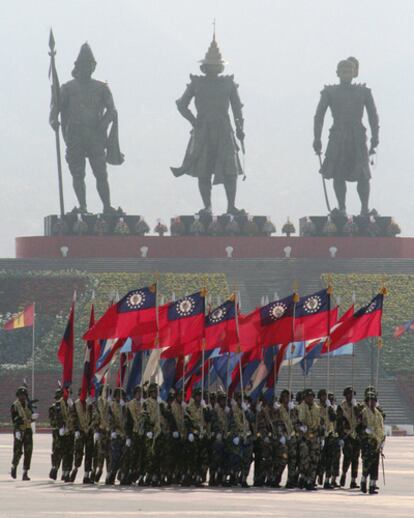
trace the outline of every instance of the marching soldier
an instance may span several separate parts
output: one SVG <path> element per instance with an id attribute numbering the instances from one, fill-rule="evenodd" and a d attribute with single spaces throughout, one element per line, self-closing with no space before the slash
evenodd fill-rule
<path id="1" fill-rule="evenodd" d="M 346 480 L 346 475 L 351 465 L 351 479 L 350 488 L 355 489 L 359 487 L 356 481 L 358 474 L 358 468 L 360 452 L 360 442 L 357 434 L 356 427 L 358 423 L 358 419 L 361 409 L 355 398 L 356 393 L 351 386 L 344 388 L 343 394 L 345 398 L 338 408 L 338 423 L 340 442 L 343 451 L 342 474 L 340 480 L 340 486 L 344 488 Z"/>
<path id="2" fill-rule="evenodd" d="M 258 459 L 260 468 L 255 473 L 254 485 L 261 488 L 263 485 L 272 486 L 275 482 L 274 472 L 275 462 L 275 449 L 276 429 L 275 416 L 264 395 L 261 395 L 256 407 L 256 440 L 259 444 L 256 450 L 261 457 L 255 460 L 255 463 Z"/>
<path id="3" fill-rule="evenodd" d="M 70 389 L 60 392 L 61 396 L 54 404 L 54 417 L 58 431 L 57 442 L 55 446 L 55 450 L 52 461 L 52 470 L 50 474 L 56 476 L 59 465 L 62 461 L 62 474 L 61 479 L 65 482 L 70 482 L 70 476 L 73 464 L 74 444 L 74 440 L 73 405 L 73 401 L 70 396 Z"/>
<path id="4" fill-rule="evenodd" d="M 11 406 L 11 418 L 13 425 L 14 440 L 13 447 L 13 456 L 11 470 L 11 477 L 16 480 L 17 472 L 17 468 L 22 454 L 24 454 L 23 465 L 23 473 L 22 480 L 29 481 L 28 471 L 30 470 L 31 460 L 33 448 L 32 422 L 38 418 L 38 413 L 32 413 L 29 403 L 27 388 L 23 386 L 17 389 L 16 394 L 17 398 Z"/>
<path id="5" fill-rule="evenodd" d="M 161 422 L 162 418 L 160 405 L 164 404 L 159 396 L 158 384 L 154 383 L 150 383 L 148 390 L 148 396 L 144 402 L 145 420 L 145 426 L 146 442 L 145 447 L 147 455 L 146 456 L 147 476 L 145 481 L 145 485 L 151 485 L 155 487 L 161 485 L 161 464 L 163 461 L 161 453 L 162 449 Z"/>
<path id="6" fill-rule="evenodd" d="M 86 484 L 92 483 L 91 477 L 94 448 L 92 425 L 92 407 L 88 399 L 86 401 L 82 401 L 80 397 L 76 400 L 73 408 L 74 434 L 74 468 L 70 476 L 70 481 L 74 483 L 79 468 L 81 467 L 83 458 L 85 462 L 84 467 L 84 474 L 83 483 Z M 79 397 L 81 392 L 81 388 L 79 391 Z"/>
<path id="7" fill-rule="evenodd" d="M 129 477 L 129 482 L 134 482 L 138 481 L 139 486 L 143 484 L 145 472 L 145 457 L 144 410 L 144 401 L 142 397 L 142 390 L 140 386 L 136 386 L 133 393 L 133 398 L 127 404 L 127 413 L 126 426 L 127 440 L 131 439 L 131 447 L 128 451 Z"/>
<path id="8" fill-rule="evenodd" d="M 384 424 L 383 418 L 381 412 L 376 408 L 377 400 L 377 396 L 376 392 L 368 392 L 365 397 L 365 405 L 361 412 L 359 429 L 361 434 L 362 460 L 362 474 L 360 488 L 363 493 L 367 493 L 367 479 L 370 478 L 369 489 L 369 494 L 377 494 L 377 490 L 376 483 L 378 479 L 378 474 L 380 457 L 385 439 Z"/>
<path id="9" fill-rule="evenodd" d="M 110 436 L 110 403 L 107 396 L 109 388 L 104 384 L 99 390 L 99 395 L 93 409 L 94 446 L 93 478 L 94 482 L 99 482 L 103 472 L 104 463 L 106 462 L 106 470 L 108 475 L 111 470 L 111 459 Z"/>
<path id="10" fill-rule="evenodd" d="M 333 489 L 334 487 L 330 482 L 333 475 L 334 452 L 338 444 L 337 434 L 335 432 L 335 427 L 336 415 L 333 409 L 327 393 L 326 389 L 319 389 L 318 396 L 322 429 L 324 434 L 321 445 L 321 454 L 318 469 L 318 481 L 319 485 L 323 485 L 324 489 Z"/>
<path id="11" fill-rule="evenodd" d="M 187 439 L 186 424 L 185 413 L 186 405 L 183 399 L 183 392 L 179 390 L 176 394 L 174 399 L 171 403 L 171 410 L 174 421 L 174 426 L 172 432 L 175 446 L 173 447 L 172 452 L 174 468 L 173 473 L 173 481 L 177 483 L 183 483 L 186 472 L 187 462 L 186 455 L 182 453 L 185 452 L 185 447 Z"/>
<path id="12" fill-rule="evenodd" d="M 113 399 L 110 404 L 109 416 L 111 447 L 111 470 L 106 479 L 105 484 L 108 485 L 114 485 L 117 474 L 122 485 L 127 484 L 127 474 L 124 472 L 122 464 L 124 451 L 124 448 L 131 448 L 131 439 L 129 438 L 125 440 L 125 422 L 126 418 L 125 397 L 125 391 L 121 388 L 118 387 L 114 389 L 113 395 Z"/>
<path id="13" fill-rule="evenodd" d="M 49 479 L 56 480 L 61 461 L 61 451 L 60 444 L 59 426 L 57 417 L 58 411 L 57 413 L 58 408 L 57 403 L 63 396 L 63 392 L 61 388 L 57 388 L 55 392 L 55 397 L 54 401 L 50 407 L 48 412 L 50 425 L 52 429 L 52 448 L 51 461 L 52 467 L 49 474 Z"/>
<path id="14" fill-rule="evenodd" d="M 336 416 L 336 419 L 333 423 L 334 433 L 333 431 L 333 436 L 335 439 L 332 443 L 332 474 L 331 485 L 335 488 L 341 487 L 337 484 L 337 479 L 339 476 L 340 465 L 341 451 L 341 445 L 339 436 L 338 431 L 338 415 L 337 411 L 338 407 L 336 403 L 335 397 L 332 392 L 328 392 L 328 399 Z"/>
<path id="15" fill-rule="evenodd" d="M 216 396 L 217 401 L 213 407 L 211 417 L 211 432 L 212 438 L 210 471 L 209 486 L 218 486 L 226 483 L 228 472 L 228 447 L 229 425 L 229 417 L 230 409 L 227 405 L 226 396 L 225 392 L 218 392 Z"/>
<path id="16" fill-rule="evenodd" d="M 186 408 L 186 416 L 188 448 L 189 478 L 186 484 L 193 484 L 199 486 L 205 481 L 208 464 L 208 458 L 206 430 L 208 415 L 207 405 L 202 398 L 201 389 L 193 389 L 192 397 Z"/>
<path id="17" fill-rule="evenodd" d="M 253 447 L 252 424 L 254 422 L 255 416 L 251 410 L 248 402 L 242 400 L 242 396 L 239 392 L 234 394 L 230 415 L 230 431 L 231 445 L 230 443 L 231 453 L 230 479 L 229 481 L 230 485 L 234 485 L 239 484 L 243 487 L 249 487 L 247 481 L 247 477 L 249 473 L 252 460 Z"/>
<path id="18" fill-rule="evenodd" d="M 280 421 L 283 423 L 286 439 L 288 472 L 287 477 L 286 488 L 291 489 L 297 487 L 298 477 L 298 468 L 299 464 L 297 426 L 297 408 L 291 398 L 289 390 L 285 389 L 280 392 L 278 412 Z"/>
<path id="19" fill-rule="evenodd" d="M 298 409 L 298 420 L 300 424 L 301 437 L 299 444 L 299 459 L 300 485 L 309 490 L 315 490 L 316 473 L 320 455 L 320 443 L 321 425 L 320 408 L 314 401 L 315 395 L 312 389 L 306 389 L 303 393 L 303 400 Z"/>

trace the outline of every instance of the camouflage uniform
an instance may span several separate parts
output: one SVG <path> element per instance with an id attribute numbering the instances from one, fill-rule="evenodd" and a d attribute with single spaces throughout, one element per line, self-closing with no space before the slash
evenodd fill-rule
<path id="1" fill-rule="evenodd" d="M 92 425 L 92 407 L 89 403 L 76 399 L 73 409 L 73 418 L 75 434 L 74 451 L 74 464 L 75 466 L 70 478 L 72 482 L 75 480 L 78 468 L 82 465 L 83 458 L 85 458 L 84 470 L 85 474 L 83 482 L 86 483 L 91 483 L 90 474 L 92 469 L 92 465 L 94 449 Z"/>
<path id="2" fill-rule="evenodd" d="M 243 487 L 247 487 L 247 477 L 249 473 L 252 460 L 253 450 L 253 445 L 252 424 L 254 421 L 254 413 L 246 406 L 244 410 L 241 405 L 241 399 L 232 402 L 232 406 L 230 414 L 230 436 L 231 440 L 230 447 L 230 484 L 240 483 Z"/>
<path id="3" fill-rule="evenodd" d="M 73 462 L 74 446 L 74 428 L 72 407 L 73 403 L 70 398 L 61 397 L 54 405 L 54 417 L 58 429 L 57 440 L 55 444 L 55 449 L 52 455 L 52 464 L 56 469 L 62 461 L 62 479 L 66 482 L 70 482 L 70 474 Z"/>
<path id="4" fill-rule="evenodd" d="M 208 442 L 206 424 L 207 426 L 207 409 L 200 403 L 198 403 L 192 398 L 186 408 L 185 416 L 188 435 L 187 436 L 187 454 L 190 482 L 200 485 L 206 476 L 206 472 L 208 468 Z"/>
<path id="5" fill-rule="evenodd" d="M 142 483 L 145 472 L 145 445 L 144 422 L 143 401 L 134 398 L 127 403 L 127 412 L 126 429 L 127 437 L 131 439 L 131 446 L 130 451 L 127 452 L 128 456 L 127 462 L 128 464 L 130 481 L 134 482 L 138 480 Z"/>
<path id="6" fill-rule="evenodd" d="M 164 403 L 158 401 L 155 391 L 155 397 L 150 395 L 144 402 L 145 420 L 145 430 L 146 436 L 145 443 L 146 459 L 147 475 L 146 484 L 151 484 L 155 486 L 160 485 L 163 459 L 163 428 L 165 431 L 165 425 L 160 406 Z M 150 386 L 149 391 L 159 390 Z"/>
<path id="7" fill-rule="evenodd" d="M 185 450 L 187 436 L 185 418 L 185 405 L 175 399 L 171 404 L 171 410 L 174 421 L 174 426 L 172 431 L 174 440 L 174 446 L 172 449 L 172 459 L 174 467 L 173 474 L 173 480 L 178 483 L 183 481 L 187 470 L 187 461 L 186 457 L 183 453 Z"/>
<path id="8" fill-rule="evenodd" d="M 94 479 L 97 483 L 102 475 L 105 460 L 107 474 L 109 474 L 111 470 L 111 458 L 110 435 L 110 407 L 109 402 L 106 396 L 106 390 L 105 387 L 102 393 L 95 402 L 93 409 L 94 446 L 94 463 L 93 461 Z"/>
<path id="9" fill-rule="evenodd" d="M 343 442 L 343 458 L 342 467 L 341 486 L 345 486 L 345 479 L 349 468 L 351 465 L 351 485 L 356 486 L 355 481 L 358 475 L 358 468 L 360 452 L 360 441 L 357 434 L 356 429 L 358 418 L 361 408 L 358 404 L 349 403 L 344 399 L 337 409 L 338 417 L 338 433 L 340 438 Z"/>
<path id="10" fill-rule="evenodd" d="M 330 480 L 334 475 L 334 459 L 340 449 L 335 425 L 336 419 L 336 413 L 330 404 L 324 404 L 320 403 L 320 414 L 324 436 L 322 439 L 323 443 L 318 469 L 318 474 L 319 484 L 322 484 L 324 475 L 325 475 L 325 489 L 331 489 Z"/>
<path id="11" fill-rule="evenodd" d="M 286 436 L 287 458 L 288 471 L 286 488 L 291 488 L 296 487 L 298 478 L 299 458 L 299 445 L 297 427 L 297 408 L 295 408 L 290 410 L 287 405 L 281 404 L 278 411 L 280 420 L 283 424 Z M 281 474 L 283 474 L 283 470 Z"/>
<path id="12" fill-rule="evenodd" d="M 119 400 L 115 399 L 110 402 L 109 419 L 111 436 L 111 471 L 106 480 L 106 484 L 114 484 L 117 473 L 122 484 L 127 482 L 125 481 L 126 474 L 123 469 L 124 453 L 126 446 L 125 428 L 126 414 L 125 402 L 121 399 Z M 118 388 L 113 392 L 117 391 L 122 390 Z"/>
<path id="13" fill-rule="evenodd" d="M 319 437 L 321 429 L 320 426 L 321 421 L 320 414 L 320 407 L 315 403 L 309 405 L 304 401 L 298 406 L 298 420 L 301 426 L 301 436 L 299 442 L 299 472 L 306 488 L 311 489 L 315 482 L 320 453 L 320 444 Z"/>
<path id="14" fill-rule="evenodd" d="M 379 462 L 382 448 L 385 438 L 383 417 L 381 412 L 375 407 L 371 408 L 368 402 L 363 408 L 361 412 L 359 429 L 361 437 L 362 470 L 361 487 L 362 492 L 366 492 L 367 477 L 370 476 L 370 494 L 376 493 L 376 482 L 378 478 Z M 373 393 L 372 398 L 376 400 L 376 395 Z"/>
<path id="15" fill-rule="evenodd" d="M 219 402 L 215 404 L 211 414 L 211 434 L 212 440 L 211 451 L 210 474 L 209 486 L 215 486 L 223 484 L 226 480 L 229 469 L 228 463 L 229 439 L 229 414 L 230 410 L 227 406 L 223 405 L 223 400 L 225 403 L 225 395 L 221 395 L 219 398 Z"/>
<path id="16" fill-rule="evenodd" d="M 264 485 L 275 485 L 275 455 L 277 438 L 276 421 L 273 407 L 269 407 L 264 399 L 257 405 L 256 422 L 256 436 L 255 467 L 258 462 L 258 469 L 255 469 L 254 480 L 254 485 L 260 487 Z"/>
<path id="17" fill-rule="evenodd" d="M 26 401 L 22 402 L 17 398 L 11 406 L 11 418 L 13 425 L 14 439 L 13 448 L 12 471 L 13 478 L 16 478 L 16 470 L 23 452 L 24 450 L 23 471 L 24 469 L 23 480 L 29 480 L 27 473 L 30 469 L 33 446 L 33 440 L 31 422 L 32 424 L 32 412 L 27 399 L 27 393 L 26 389 L 19 389 L 18 388 L 17 395 L 22 394 L 24 390 L 26 395 Z"/>

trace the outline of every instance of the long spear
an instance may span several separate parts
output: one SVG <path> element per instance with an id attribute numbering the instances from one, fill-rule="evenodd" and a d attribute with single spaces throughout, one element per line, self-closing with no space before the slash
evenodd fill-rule
<path id="1" fill-rule="evenodd" d="M 60 212 L 61 217 L 63 217 L 65 213 L 64 208 L 63 185 L 62 174 L 62 167 L 60 143 L 60 137 L 58 116 L 60 108 L 60 85 L 55 63 L 55 57 L 56 53 L 55 46 L 55 41 L 52 29 L 51 28 L 49 38 L 49 54 L 50 58 L 49 79 L 51 78 L 52 82 L 51 87 L 51 114 L 53 113 L 57 117 L 50 120 L 55 134 L 56 154 L 57 158 L 58 180 L 59 190 Z"/>

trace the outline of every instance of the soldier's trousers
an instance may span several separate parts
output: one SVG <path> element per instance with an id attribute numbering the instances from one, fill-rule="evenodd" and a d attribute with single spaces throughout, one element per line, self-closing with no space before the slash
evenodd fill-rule
<path id="1" fill-rule="evenodd" d="M 230 470 L 232 474 L 240 474 L 243 478 L 247 478 L 249 473 L 252 460 L 253 450 L 253 446 L 252 442 L 248 439 L 244 439 L 240 438 L 240 443 L 236 446 L 232 441 L 230 449 Z"/>
<path id="2" fill-rule="evenodd" d="M 278 438 L 274 448 L 273 477 L 276 483 L 279 485 L 285 468 L 288 462 L 288 444 L 281 444 Z"/>
<path id="3" fill-rule="evenodd" d="M 263 484 L 267 480 L 269 481 L 273 477 L 274 455 L 274 441 L 268 437 L 264 439 L 260 439 L 256 442 L 260 443 L 256 445 L 256 453 L 258 464 L 255 468 L 255 482 L 259 484 Z"/>
<path id="4" fill-rule="evenodd" d="M 199 476 L 203 477 L 208 466 L 208 452 L 206 443 L 207 439 L 196 436 L 194 441 L 192 442 L 187 441 L 187 448 L 186 448 L 188 457 L 187 457 L 189 473 L 193 476 Z"/>
<path id="5" fill-rule="evenodd" d="M 129 472 L 137 478 L 145 474 L 145 436 L 137 433 L 133 433 L 131 440 L 131 446 L 130 451 L 126 453 L 129 454 L 126 462 L 127 462 Z"/>
<path id="6" fill-rule="evenodd" d="M 77 439 L 75 439 L 74 448 L 74 462 L 75 468 L 79 468 L 82 465 L 83 457 L 85 457 L 84 469 L 86 473 L 92 470 L 92 463 L 94 450 L 93 437 L 93 432 L 80 432 L 80 437 Z"/>
<path id="7" fill-rule="evenodd" d="M 375 440 L 371 439 L 363 439 L 361 442 L 362 473 L 365 478 L 369 476 L 373 480 L 378 480 L 378 476 L 380 456 L 380 451 Z"/>
<path id="8" fill-rule="evenodd" d="M 295 436 L 293 436 L 288 439 L 287 443 L 287 447 L 288 461 L 287 460 L 288 467 L 287 484 L 294 484 L 297 482 L 299 463 L 299 455 L 298 438 Z"/>
<path id="9" fill-rule="evenodd" d="M 351 465 L 351 478 L 357 478 L 358 474 L 358 468 L 360 452 L 360 443 L 359 439 L 348 436 L 344 439 L 342 470 L 345 475 Z"/>
<path id="10" fill-rule="evenodd" d="M 150 439 L 146 438 L 145 440 L 146 462 L 146 471 L 151 477 L 155 476 L 159 478 L 161 475 L 162 467 L 162 463 L 165 461 L 162 457 L 162 443 L 163 437 L 161 434 L 157 436 Z"/>
<path id="11" fill-rule="evenodd" d="M 31 429 L 26 429 L 25 431 L 21 431 L 21 440 L 17 439 L 15 435 L 14 436 L 13 453 L 12 466 L 17 467 L 21 458 L 22 454 L 24 454 L 23 463 L 23 469 L 28 470 L 30 469 L 32 453 L 33 449 L 33 437 Z"/>
<path id="12" fill-rule="evenodd" d="M 71 471 L 73 462 L 74 446 L 74 433 L 70 433 L 60 436 L 58 430 L 53 430 L 52 453 L 51 458 L 52 462 L 52 466 L 57 470 L 62 462 L 62 471 Z"/>
<path id="13" fill-rule="evenodd" d="M 99 439 L 95 442 L 94 449 L 94 471 L 100 471 L 102 472 L 105 461 L 106 461 L 106 469 L 108 473 L 111 471 L 111 454 L 110 435 L 108 431 L 102 431 L 101 429 Z"/>
<path id="14" fill-rule="evenodd" d="M 124 451 L 126 447 L 125 444 L 125 438 L 118 434 L 116 438 L 112 439 L 110 443 L 111 447 L 111 473 L 117 473 L 119 469 L 121 469 L 122 464 L 124 459 L 123 454 L 124 456 Z"/>
<path id="15" fill-rule="evenodd" d="M 216 473 L 226 476 L 228 472 L 228 453 L 225 440 L 217 440 L 217 439 L 213 441 L 211 448 L 211 452 L 210 469 Z"/>
<path id="16" fill-rule="evenodd" d="M 325 442 L 324 446 L 321 451 L 320 459 L 318 467 L 318 475 L 323 477 L 324 473 L 328 479 L 333 476 L 338 476 L 339 466 L 335 464 L 336 459 L 339 459 L 340 451 L 339 443 L 338 442 L 338 438 L 330 435 L 325 438 Z"/>
<path id="17" fill-rule="evenodd" d="M 299 444 L 299 473 L 308 483 L 312 483 L 316 477 L 320 454 L 320 445 L 317 437 L 309 438 L 303 437 Z"/>

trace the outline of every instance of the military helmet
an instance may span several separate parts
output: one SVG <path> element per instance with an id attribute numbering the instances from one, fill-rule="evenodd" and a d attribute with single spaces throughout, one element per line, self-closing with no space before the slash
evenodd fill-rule
<path id="1" fill-rule="evenodd" d="M 280 393 L 280 397 L 282 397 L 286 395 L 290 398 L 291 393 L 290 392 L 288 389 L 282 389 Z"/>
<path id="2" fill-rule="evenodd" d="M 370 386 L 366 387 L 364 391 L 364 395 L 366 395 L 368 393 L 373 393 L 378 394 L 377 389 L 373 386 Z"/>
<path id="3" fill-rule="evenodd" d="M 343 396 L 346 397 L 347 395 L 347 394 L 351 393 L 352 395 L 356 395 L 356 391 L 355 390 L 354 391 L 352 386 L 348 386 L 344 388 L 343 392 Z"/>
<path id="4" fill-rule="evenodd" d="M 120 387 L 116 387 L 113 392 L 113 396 L 115 397 L 119 395 L 121 398 L 125 396 L 126 394 L 124 389 Z"/>
<path id="5" fill-rule="evenodd" d="M 295 398 L 296 402 L 300 403 L 303 399 L 304 393 L 303 395 L 303 391 L 298 391 L 296 394 Z"/>
<path id="6" fill-rule="evenodd" d="M 375 392 L 366 392 L 365 395 L 365 401 L 372 400 L 377 401 L 377 393 Z"/>
<path id="7" fill-rule="evenodd" d="M 302 392 L 303 399 L 304 398 L 308 396 L 311 396 L 315 397 L 315 394 L 313 390 L 314 389 L 308 388 L 306 389 Z"/>
<path id="8" fill-rule="evenodd" d="M 18 396 L 23 395 L 28 396 L 28 392 L 26 387 L 25 386 L 21 386 L 17 388 L 16 392 L 16 396 Z"/>
<path id="9" fill-rule="evenodd" d="M 168 393 L 168 399 L 171 400 L 171 399 L 175 399 L 176 395 L 176 392 L 174 388 L 171 388 Z"/>
<path id="10" fill-rule="evenodd" d="M 60 399 L 63 395 L 63 389 L 59 388 L 58 387 L 55 391 L 55 399 Z"/>
<path id="11" fill-rule="evenodd" d="M 142 389 L 141 385 L 136 385 L 133 390 L 133 395 L 136 395 L 138 391 L 141 391 L 142 393 Z"/>
<path id="12" fill-rule="evenodd" d="M 192 391 L 192 395 L 193 397 L 196 396 L 202 395 L 202 391 L 201 388 L 194 388 Z"/>
<path id="13" fill-rule="evenodd" d="M 148 387 L 148 392 L 155 391 L 153 390 L 158 391 L 158 384 L 154 382 L 151 382 Z"/>
<path id="14" fill-rule="evenodd" d="M 223 391 L 217 391 L 216 396 L 216 397 L 218 401 L 221 400 L 226 399 L 226 397 L 227 397 L 225 392 Z"/>
<path id="15" fill-rule="evenodd" d="M 327 396 L 328 394 L 327 395 L 327 390 L 325 389 L 320 389 L 317 394 L 318 399 L 319 399 L 323 396 Z"/>

